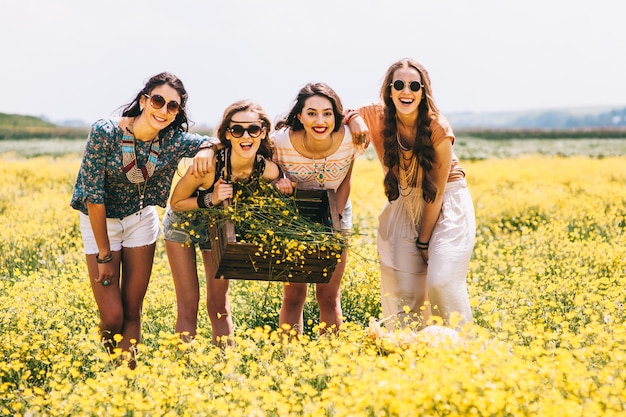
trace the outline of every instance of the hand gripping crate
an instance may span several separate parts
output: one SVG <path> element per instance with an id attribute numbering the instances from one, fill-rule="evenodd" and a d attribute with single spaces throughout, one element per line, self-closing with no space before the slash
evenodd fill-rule
<path id="1" fill-rule="evenodd" d="M 213 244 L 213 267 L 216 272 L 215 279 L 232 279 L 324 283 L 328 282 L 336 266 L 338 259 L 330 250 L 318 250 L 305 256 L 304 265 L 285 262 L 276 263 L 276 259 L 270 255 L 258 254 L 258 248 L 256 244 L 238 242 L 236 236 L 234 225 L 230 221 L 223 224 L 210 226 L 209 231 Z M 337 210 L 335 190 L 295 190 L 294 197 L 300 214 L 329 227 L 339 228 L 339 218 Z"/>

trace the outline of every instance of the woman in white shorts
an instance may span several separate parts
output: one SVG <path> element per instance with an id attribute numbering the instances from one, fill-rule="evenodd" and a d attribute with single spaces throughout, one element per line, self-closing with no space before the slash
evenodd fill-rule
<path id="1" fill-rule="evenodd" d="M 80 212 L 80 223 L 90 281 L 100 315 L 100 330 L 103 342 L 111 353 L 116 346 L 115 334 L 123 336 L 119 346 L 125 351 L 135 352 L 132 348 L 140 339 L 142 305 L 151 273 L 156 241 L 161 229 L 155 205 L 165 207 L 175 170 L 180 159 L 198 154 L 193 165 L 201 174 L 206 172 L 213 155 L 212 144 L 207 137 L 187 133 L 188 121 L 185 107 L 188 95 L 180 79 L 169 73 L 161 73 L 152 77 L 124 109 L 120 118 L 100 120 L 92 124 L 70 205 Z M 129 365 L 135 367 L 134 355 L 130 356 Z"/>

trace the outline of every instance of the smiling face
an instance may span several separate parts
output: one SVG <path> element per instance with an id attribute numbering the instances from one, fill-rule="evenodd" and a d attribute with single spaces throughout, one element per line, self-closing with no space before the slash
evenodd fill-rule
<path id="1" fill-rule="evenodd" d="M 140 98 L 140 104 L 143 109 L 142 114 L 152 128 L 159 131 L 165 128 L 174 121 L 176 114 L 172 115 L 168 110 L 168 102 L 175 101 L 181 104 L 181 97 L 177 90 L 167 84 L 163 84 L 154 88 L 150 93 L 151 97 L 160 96 L 165 100 L 165 104 L 159 109 L 153 107 L 151 99 L 144 95 Z"/>
<path id="2" fill-rule="evenodd" d="M 392 86 L 390 87 L 391 91 L 391 98 L 396 108 L 397 113 L 406 115 L 417 112 L 418 106 L 423 96 L 423 88 L 421 88 L 417 91 L 412 91 L 409 86 L 412 81 L 422 82 L 419 72 L 415 68 L 409 67 L 404 67 L 394 71 L 391 83 L 400 80 L 404 82 L 404 88 L 399 91 Z"/>
<path id="3" fill-rule="evenodd" d="M 316 95 L 306 99 L 302 111 L 297 117 L 303 126 L 308 138 L 319 140 L 328 138 L 335 128 L 335 116 L 332 103 L 327 97 Z"/>
<path id="4" fill-rule="evenodd" d="M 230 142 L 232 147 L 232 151 L 238 155 L 244 157 L 249 158 L 256 155 L 261 143 L 261 140 L 265 138 L 267 134 L 267 130 L 259 116 L 256 112 L 250 111 L 241 111 L 233 114 L 226 132 L 226 137 Z"/>

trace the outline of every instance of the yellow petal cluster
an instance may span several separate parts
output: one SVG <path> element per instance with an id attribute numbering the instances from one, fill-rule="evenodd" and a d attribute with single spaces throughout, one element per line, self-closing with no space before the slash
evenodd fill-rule
<path id="1" fill-rule="evenodd" d="M 538 155 L 464 162 L 477 214 L 477 241 L 467 281 L 476 323 L 461 330 L 457 338 L 415 338 L 372 339 L 368 333 L 370 317 L 380 318 L 379 276 L 375 246 L 377 213 L 384 203 L 379 163 L 358 158 L 354 168 L 352 188 L 355 232 L 341 288 L 344 325 L 338 336 L 319 336 L 318 314 L 312 287 L 305 306 L 305 335 L 284 342 L 291 329 L 277 326 L 283 283 L 233 280 L 229 291 L 235 329 L 234 346 L 221 350 L 211 343 L 210 324 L 201 302 L 198 337 L 186 344 L 173 331 L 176 313 L 175 294 L 162 239 L 158 242 L 152 279 L 143 307 L 143 338 L 138 347 L 138 367 L 133 370 L 119 365 L 121 357 L 110 357 L 98 341 L 96 306 L 88 282 L 77 215 L 68 205 L 80 158 L 74 157 L 4 158 L 0 157 L 0 416 L 500 416 L 625 416 L 626 410 L 626 157 L 555 157 Z M 289 251 L 307 251 L 291 240 L 285 244 Z"/>

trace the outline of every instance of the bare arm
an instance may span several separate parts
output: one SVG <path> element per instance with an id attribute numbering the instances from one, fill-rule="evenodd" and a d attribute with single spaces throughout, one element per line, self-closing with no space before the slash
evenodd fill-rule
<path id="1" fill-rule="evenodd" d="M 194 195 L 198 187 L 202 186 L 207 189 L 213 185 L 215 171 L 214 168 L 210 170 L 209 174 L 203 177 L 196 177 L 194 174 L 194 168 L 192 164 L 187 170 L 184 176 L 180 179 L 175 187 L 170 200 L 170 205 L 173 211 L 182 211 L 198 209 L 197 199 Z M 215 167 L 214 163 L 210 166 Z"/>
<path id="2" fill-rule="evenodd" d="M 342 215 L 345 208 L 350 195 L 351 189 L 351 177 L 354 161 L 353 161 L 350 166 L 346 175 L 344 179 L 337 189 L 336 194 L 337 208 L 339 215 Z"/>
<path id="3" fill-rule="evenodd" d="M 271 181 L 278 179 L 281 173 L 281 171 L 276 163 L 268 159 L 266 159 L 265 164 L 265 169 L 261 178 Z"/>
<path id="4" fill-rule="evenodd" d="M 93 204 L 89 202 L 87 204 L 89 220 L 92 228 L 98 249 L 97 257 L 101 259 L 108 257 L 111 253 L 110 245 L 107 228 L 106 217 L 106 209 L 104 204 Z M 116 265 L 112 262 L 108 262 L 106 263 L 98 263 L 99 276 L 95 280 L 96 282 L 100 282 L 106 279 L 110 281 L 115 274 L 114 268 L 120 265 Z"/>

